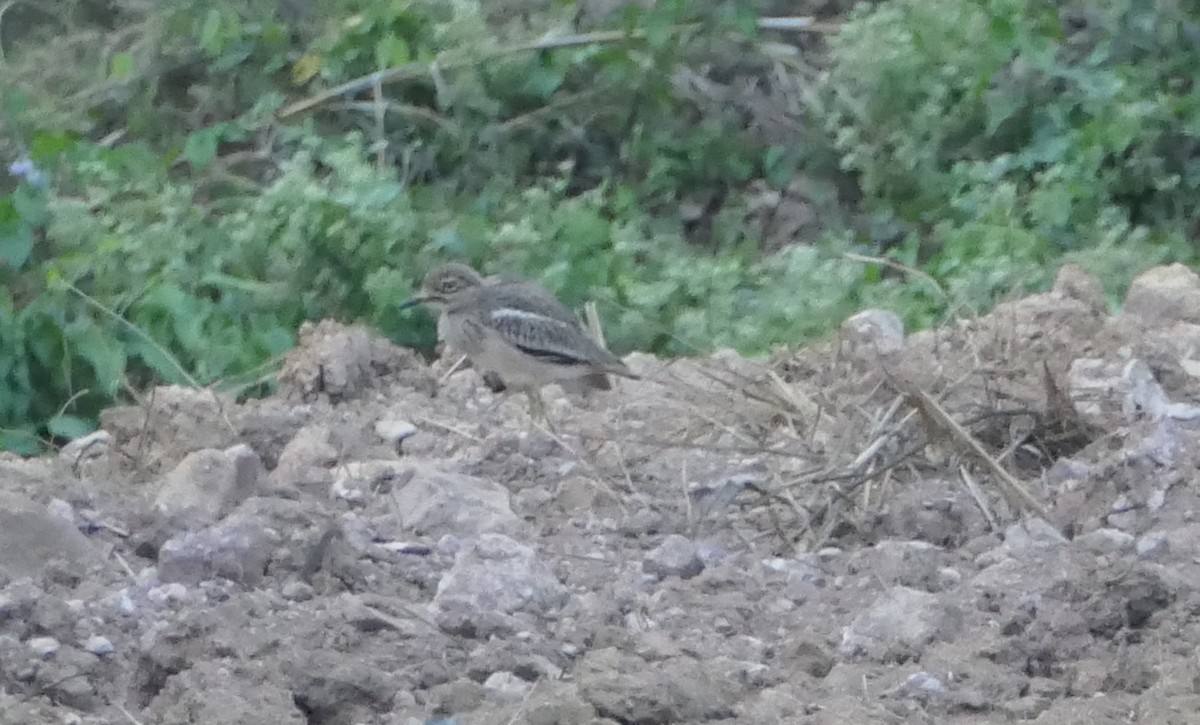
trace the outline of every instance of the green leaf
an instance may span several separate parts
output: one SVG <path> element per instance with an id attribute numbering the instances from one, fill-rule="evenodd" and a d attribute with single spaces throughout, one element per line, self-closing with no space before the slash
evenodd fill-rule
<path id="1" fill-rule="evenodd" d="M 1012 18 L 1000 16 L 995 16 L 991 18 L 989 25 L 989 38 L 991 41 L 1001 45 L 1012 45 L 1014 39 L 1016 34 L 1016 30 Z"/>
<path id="2" fill-rule="evenodd" d="M 184 155 L 195 170 L 199 171 L 204 169 L 215 157 L 223 127 L 219 125 L 197 131 L 189 135 L 183 150 Z"/>
<path id="3" fill-rule="evenodd" d="M 129 348 L 131 355 L 138 358 L 148 367 L 159 376 L 161 382 L 169 384 L 182 384 L 186 382 L 175 362 L 158 347 L 142 339 L 138 339 L 130 343 Z"/>
<path id="4" fill-rule="evenodd" d="M 44 131 L 39 131 L 34 134 L 30 147 L 30 159 L 37 164 L 43 164 L 74 148 L 76 144 L 76 138 L 73 134 Z"/>
<path id="5" fill-rule="evenodd" d="M 109 80 L 116 81 L 122 81 L 132 76 L 134 64 L 133 54 L 126 52 L 115 54 L 111 59 L 109 71 Z"/>
<path id="6" fill-rule="evenodd" d="M 220 72 L 227 71 L 239 65 L 249 58 L 253 53 L 253 44 L 245 42 L 231 49 L 228 49 L 221 54 L 213 64 L 213 69 Z"/>
<path id="7" fill-rule="evenodd" d="M 21 219 L 0 222 L 0 264 L 15 269 L 23 267 L 30 257 L 33 247 L 33 235 L 31 227 Z"/>
<path id="8" fill-rule="evenodd" d="M 288 330 L 279 326 L 273 326 L 262 332 L 260 339 L 262 344 L 266 347 L 268 354 L 274 357 L 280 355 L 294 347 L 295 343 L 295 336 Z"/>
<path id="9" fill-rule="evenodd" d="M 406 64 L 411 58 L 411 53 L 408 42 L 392 33 L 388 33 L 377 42 L 375 48 L 375 59 L 377 67 L 381 69 Z"/>
<path id="10" fill-rule="evenodd" d="M 670 44 L 676 31 L 674 25 L 673 19 L 664 12 L 650 12 L 645 18 L 643 29 L 646 41 L 650 48 L 655 51 L 662 51 Z"/>
<path id="11" fill-rule="evenodd" d="M 434 232 L 432 238 L 430 246 L 440 253 L 452 256 L 464 256 L 467 251 L 464 241 L 456 228 L 450 227 L 445 227 Z"/>
<path id="12" fill-rule="evenodd" d="M 54 437 L 72 440 L 85 436 L 96 430 L 95 422 L 71 415 L 57 415 L 46 422 L 47 429 Z"/>
<path id="13" fill-rule="evenodd" d="M 531 64 L 525 77 L 522 87 L 524 92 L 537 98 L 543 100 L 549 99 L 555 91 L 559 89 L 565 79 L 561 70 L 550 65 L 548 59 Z"/>
<path id="14" fill-rule="evenodd" d="M 100 327 L 93 325 L 86 328 L 84 332 L 71 340 L 74 345 L 76 355 L 84 360 L 93 370 L 97 384 L 103 393 L 110 396 L 116 393 L 126 366 L 126 357 L 124 349 L 119 342 L 103 332 Z"/>
<path id="15" fill-rule="evenodd" d="M 43 226 L 48 222 L 50 217 L 45 193 L 39 189 L 28 184 L 21 184 L 14 191 L 12 195 L 12 204 L 14 209 L 24 223 L 34 228 Z"/>
<path id="16" fill-rule="evenodd" d="M 793 171 L 786 149 L 782 146 L 772 145 L 765 150 L 763 158 L 763 171 L 769 181 L 778 188 L 785 188 L 791 179 Z"/>
<path id="17" fill-rule="evenodd" d="M 23 456 L 35 456 L 42 452 L 43 446 L 39 438 L 30 429 L 0 429 L 0 449 L 10 451 Z"/>
<path id="18" fill-rule="evenodd" d="M 6 115 L 11 117 L 23 115 L 28 107 L 28 96 L 24 91 L 10 87 L 6 89 L 6 97 L 4 105 Z"/>
<path id="19" fill-rule="evenodd" d="M 224 44 L 221 37 L 222 16 L 219 10 L 215 8 L 210 8 L 205 18 L 200 34 L 199 42 L 202 49 L 214 57 L 220 53 Z"/>
<path id="20" fill-rule="evenodd" d="M 739 2 L 722 6 L 715 18 L 718 22 L 718 27 L 724 26 L 736 31 L 750 38 L 758 36 L 758 15 L 752 4 Z"/>

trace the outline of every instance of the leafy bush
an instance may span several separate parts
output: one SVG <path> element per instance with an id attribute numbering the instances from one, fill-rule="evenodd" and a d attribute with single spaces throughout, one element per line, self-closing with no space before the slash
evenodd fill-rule
<path id="1" fill-rule="evenodd" d="M 825 79 L 826 125 L 877 213 L 897 219 L 911 231 L 907 257 L 979 305 L 1013 287 L 1045 285 L 1062 255 L 1070 253 L 1098 269 L 1118 273 L 1104 280 L 1112 287 L 1148 265 L 1165 258 L 1195 259 L 1195 251 L 1184 242 L 1200 221 L 1200 98 L 1192 88 L 1200 72 L 1200 56 L 1181 50 L 1200 42 L 1200 11 L 1187 4 L 1120 0 L 1064 5 L 1043 0 L 989 0 L 967 4 L 954 0 L 893 0 L 848 22 L 833 43 L 834 65 Z M 1112 249 L 1129 246 L 1142 250 L 1122 259 L 1137 262 L 1132 269 L 1117 269 L 1105 259 Z"/>

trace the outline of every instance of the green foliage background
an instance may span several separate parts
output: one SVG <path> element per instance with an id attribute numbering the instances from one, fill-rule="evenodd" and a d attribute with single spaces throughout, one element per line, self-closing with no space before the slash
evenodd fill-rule
<path id="1" fill-rule="evenodd" d="M 656 5 L 462 0 L 228 0 L 211 3 L 64 0 L 60 13 L 18 0 L 0 14 L 0 161 L 17 164 L 0 181 L 0 446 L 34 453 L 47 441 L 86 433 L 103 406 L 155 380 L 226 387 L 249 395 L 269 391 L 271 364 L 292 345 L 300 322 L 325 317 L 367 322 L 400 343 L 428 349 L 434 338 L 429 316 L 396 309 L 431 263 L 460 257 L 486 270 L 535 276 L 573 305 L 597 299 L 611 347 L 678 355 L 727 345 L 752 353 L 822 335 L 859 306 L 883 304 L 920 327 L 963 308 L 982 311 L 1004 294 L 1046 287 L 1060 262 L 1073 259 L 1096 272 L 1114 296 L 1140 270 L 1165 260 L 1194 261 L 1200 194 L 1200 12 L 1181 2 L 1008 0 L 884 0 L 801 31 L 759 21 L 765 2 L 660 0 Z M 820 221 L 781 239 L 758 222 L 765 199 L 798 201 Z M 905 265 L 925 271 L 942 287 L 893 271 Z"/>

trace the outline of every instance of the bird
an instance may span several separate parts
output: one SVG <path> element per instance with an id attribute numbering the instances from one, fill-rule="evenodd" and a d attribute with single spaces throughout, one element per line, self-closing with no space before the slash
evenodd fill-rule
<path id="1" fill-rule="evenodd" d="M 555 383 L 602 389 L 611 388 L 607 375 L 612 374 L 632 379 L 641 379 L 622 361 L 588 334 L 579 317 L 566 308 L 555 296 L 534 282 L 508 278 L 487 280 L 467 264 L 450 262 L 428 270 L 416 295 L 400 304 L 401 310 L 424 304 L 438 312 L 438 338 L 469 358 L 480 371 L 495 373 L 510 388 L 524 391 L 529 401 L 531 415 L 550 425 L 539 390 L 545 385 Z"/>

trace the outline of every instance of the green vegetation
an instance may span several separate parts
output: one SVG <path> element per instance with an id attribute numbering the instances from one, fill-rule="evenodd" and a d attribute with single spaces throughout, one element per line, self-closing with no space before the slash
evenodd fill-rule
<path id="1" fill-rule="evenodd" d="M 18 0 L 0 6 L 0 158 L 11 172 L 0 179 L 0 448 L 34 452 L 46 438 L 79 436 L 124 389 L 159 381 L 221 386 L 252 395 L 268 389 L 270 363 L 291 346 L 300 321 L 325 317 L 367 322 L 399 343 L 428 348 L 434 334 L 428 316 L 396 309 L 428 266 L 444 257 L 464 258 L 487 271 L 534 275 L 572 304 L 597 299 L 611 347 L 680 355 L 722 345 L 755 352 L 820 336 L 859 306 L 886 305 L 921 326 L 963 306 L 980 311 L 1010 291 L 1045 287 L 1061 261 L 1072 258 L 1097 272 L 1113 294 L 1139 270 L 1165 259 L 1193 261 L 1200 199 L 1200 14 L 1184 4 L 1105 0 L 1065 8 L 1049 0 L 890 0 L 857 10 L 829 34 L 760 22 L 744 2 L 660 0 L 653 8 L 470 0 L 227 0 L 213 3 L 64 0 L 60 13 Z M 929 273 L 942 288 L 860 260 L 882 256 Z M 789 214 L 817 221 L 782 225 Z"/>

